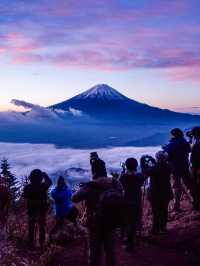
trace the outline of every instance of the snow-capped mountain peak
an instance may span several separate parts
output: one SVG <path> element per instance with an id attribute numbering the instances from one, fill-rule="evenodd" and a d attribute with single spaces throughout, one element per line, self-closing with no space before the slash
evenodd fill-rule
<path id="1" fill-rule="evenodd" d="M 126 97 L 113 88 L 105 84 L 99 84 L 82 93 L 75 97 L 75 98 L 80 100 L 81 99 L 95 99 L 112 100 L 124 100 L 128 98 Z"/>

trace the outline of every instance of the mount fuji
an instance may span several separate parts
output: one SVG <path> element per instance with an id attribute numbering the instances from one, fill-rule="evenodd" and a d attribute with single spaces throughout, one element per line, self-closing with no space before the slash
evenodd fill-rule
<path id="1" fill-rule="evenodd" d="M 177 122 L 177 123 L 184 122 L 191 122 L 200 121 L 200 116 L 196 116 L 187 114 L 179 113 L 168 110 L 150 106 L 133 100 L 125 96 L 113 88 L 105 84 L 99 84 L 84 92 L 68 100 L 54 105 L 49 108 L 55 109 L 59 109 L 67 111 L 71 108 L 75 109 L 80 110 L 85 114 L 99 121 L 121 124 L 133 122 L 139 124 L 149 123 L 151 121 L 152 124 L 166 124 Z"/>
<path id="2" fill-rule="evenodd" d="M 6 117 L 0 113 L 0 121 L 2 126 L 0 133 L 0 142 L 29 143 L 42 143 L 55 144 L 60 147 L 80 148 L 87 149 L 111 147 L 136 146 L 155 146 L 165 144 L 169 139 L 169 133 L 172 128 L 179 127 L 184 130 L 200 124 L 200 116 L 180 113 L 154 107 L 133 100 L 125 96 L 116 90 L 104 84 L 100 84 L 68 100 L 49 107 L 44 107 L 32 105 L 32 110 L 24 113 L 11 113 Z M 23 103 L 25 102 L 15 100 L 14 102 Z"/>

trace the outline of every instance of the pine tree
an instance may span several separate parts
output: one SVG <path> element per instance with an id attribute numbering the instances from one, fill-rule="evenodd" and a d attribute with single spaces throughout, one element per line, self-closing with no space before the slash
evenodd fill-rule
<path id="1" fill-rule="evenodd" d="M 17 200 L 19 191 L 18 182 L 16 177 L 10 170 L 10 164 L 9 164 L 7 159 L 5 157 L 1 162 L 1 175 L 5 180 L 9 189 L 13 202 L 15 202 Z"/>

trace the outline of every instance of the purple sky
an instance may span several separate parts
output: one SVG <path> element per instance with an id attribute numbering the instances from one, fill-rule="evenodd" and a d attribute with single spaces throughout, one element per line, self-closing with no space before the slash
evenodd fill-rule
<path id="1" fill-rule="evenodd" d="M 18 98 L 44 105 L 48 105 L 65 99 L 98 83 L 107 83 L 134 99 L 154 105 L 175 110 L 200 113 L 200 88 L 200 0 L 192 0 L 81 0 L 77 1 L 71 0 L 0 0 L 0 55 L 1 77 L 0 110 L 9 108 L 9 101 L 13 98 Z"/>

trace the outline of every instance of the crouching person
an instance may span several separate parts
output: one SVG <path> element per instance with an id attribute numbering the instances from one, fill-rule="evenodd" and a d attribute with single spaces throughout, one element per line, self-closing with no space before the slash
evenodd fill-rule
<path id="1" fill-rule="evenodd" d="M 173 198 L 173 194 L 170 181 L 171 176 L 171 172 L 170 167 L 167 161 L 168 157 L 168 156 L 165 152 L 161 151 L 156 154 L 156 161 L 155 165 L 151 168 L 149 170 L 150 182 L 150 186 L 149 193 L 148 197 L 151 203 L 152 207 L 153 218 L 152 233 L 155 234 L 162 232 L 164 232 L 166 229 L 168 218 L 168 207 L 169 203 Z"/>
<path id="2" fill-rule="evenodd" d="M 52 235 L 56 233 L 62 226 L 65 220 L 66 219 L 67 219 L 75 224 L 76 224 L 76 220 L 78 215 L 78 209 L 74 206 L 73 206 L 71 198 L 72 196 L 72 192 L 70 188 L 66 183 L 64 177 L 60 176 L 57 181 L 57 186 L 52 190 L 51 195 L 55 203 L 56 220 L 56 224 L 52 230 L 50 234 L 50 240 L 52 243 Z"/>
<path id="3" fill-rule="evenodd" d="M 87 223 L 89 231 L 90 245 L 90 249 L 89 266 L 96 266 L 101 265 L 102 251 L 104 248 L 106 260 L 106 266 L 115 266 L 115 255 L 114 248 L 115 240 L 114 240 L 116 224 L 113 223 L 119 222 L 120 217 L 124 217 L 120 213 L 120 209 L 118 203 L 122 198 L 122 189 L 120 184 L 115 178 L 101 177 L 96 172 L 96 178 L 95 180 L 82 185 L 80 189 L 72 198 L 73 202 L 78 202 L 85 201 L 87 208 Z"/>
<path id="4" fill-rule="evenodd" d="M 33 247 L 35 243 L 36 229 L 36 225 L 40 226 L 39 227 L 39 240 L 41 249 L 43 252 L 45 242 L 46 228 L 46 214 L 48 207 L 47 196 L 48 190 L 52 184 L 52 182 L 50 178 L 49 178 L 47 174 L 38 169 L 34 169 L 29 176 L 30 184 L 26 185 L 24 189 L 24 196 L 27 201 L 28 226 L 28 243 L 30 247 Z"/>

